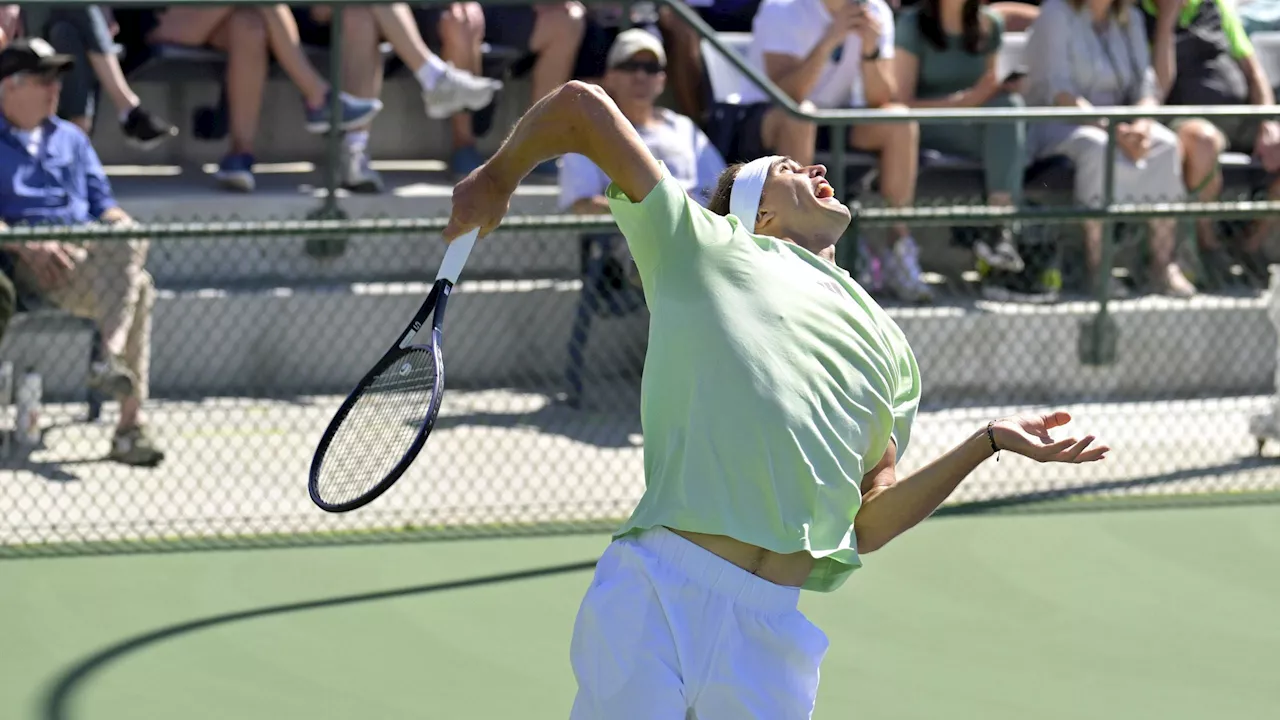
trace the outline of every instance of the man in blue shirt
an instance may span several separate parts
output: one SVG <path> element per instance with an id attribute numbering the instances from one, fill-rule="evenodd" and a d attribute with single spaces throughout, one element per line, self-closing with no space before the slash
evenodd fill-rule
<path id="1" fill-rule="evenodd" d="M 102 333 L 106 361 L 93 367 L 89 385 L 119 399 L 120 415 L 109 457 L 124 464 L 150 467 L 159 464 L 165 456 L 148 437 L 142 425 L 141 406 L 147 391 L 154 286 L 144 267 L 148 243 L 144 240 L 110 241 L 95 243 L 33 242 L 0 246 L 0 266 L 11 278 L 20 297 L 36 297 L 72 313 L 96 320 Z M 131 218 L 116 204 L 101 163 L 88 138 L 78 127 L 56 117 L 62 74 L 74 63 L 70 56 L 56 54 L 45 40 L 34 38 L 19 40 L 0 51 L 0 230 L 13 225 L 76 225 L 100 222 L 115 225 L 132 223 Z"/>

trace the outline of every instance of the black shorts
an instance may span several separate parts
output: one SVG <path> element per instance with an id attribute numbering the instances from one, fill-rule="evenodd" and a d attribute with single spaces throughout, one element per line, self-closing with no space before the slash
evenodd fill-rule
<path id="1" fill-rule="evenodd" d="M 312 15 L 312 8 L 308 6 L 289 6 L 298 27 L 301 45 L 307 46 L 329 48 L 331 32 L 329 22 L 318 22 Z"/>
<path id="2" fill-rule="evenodd" d="M 707 134 L 711 142 L 719 151 L 727 164 L 747 162 L 769 154 L 772 150 L 765 147 L 762 138 L 762 128 L 764 116 L 772 106 L 768 103 L 761 103 L 742 105 L 715 103 L 711 109 L 707 126 Z"/>

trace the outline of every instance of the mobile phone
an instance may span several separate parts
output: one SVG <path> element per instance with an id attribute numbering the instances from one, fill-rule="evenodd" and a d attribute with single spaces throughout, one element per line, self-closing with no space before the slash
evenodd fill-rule
<path id="1" fill-rule="evenodd" d="M 1006 84 L 1018 81 L 1026 77 L 1026 72 L 1023 70 L 1013 70 L 1004 77 L 1001 84 Z"/>

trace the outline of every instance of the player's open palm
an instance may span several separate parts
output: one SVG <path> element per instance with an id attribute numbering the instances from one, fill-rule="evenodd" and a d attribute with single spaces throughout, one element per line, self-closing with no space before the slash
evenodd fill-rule
<path id="1" fill-rule="evenodd" d="M 1068 433 L 1057 433 L 1064 436 L 1056 440 L 1053 433 L 1071 421 L 1071 415 L 1063 410 L 1040 415 L 1036 414 L 1024 414 L 1001 420 L 995 423 L 992 430 L 997 447 L 1041 462 L 1084 463 L 1103 459 L 1111 448 L 1095 443 L 1096 439 L 1093 435 L 1077 438 Z"/>
<path id="2" fill-rule="evenodd" d="M 509 209 L 510 199 L 514 189 L 504 187 L 482 166 L 458 183 L 454 188 L 450 220 L 443 234 L 446 240 L 450 241 L 472 229 L 479 228 L 482 238 L 498 226 Z"/>

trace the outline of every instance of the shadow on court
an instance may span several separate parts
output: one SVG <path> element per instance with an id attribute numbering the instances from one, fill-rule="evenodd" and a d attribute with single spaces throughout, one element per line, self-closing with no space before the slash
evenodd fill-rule
<path id="1" fill-rule="evenodd" d="M 1229 492 L 1233 487 L 1206 486 L 1205 493 L 1196 494 L 1144 496 L 1139 491 L 1190 480 L 1205 480 L 1217 477 L 1229 478 L 1240 473 L 1276 465 L 1276 459 L 1246 457 L 1229 462 L 1189 468 L 1142 477 L 1017 494 L 985 500 L 967 502 L 941 508 L 935 514 L 939 516 L 1001 511 L 1031 512 L 1094 511 L 1101 509 L 1133 509 L 1134 505 L 1115 495 L 1126 496 L 1145 506 L 1177 506 L 1192 503 L 1202 505 L 1267 502 L 1280 502 L 1280 492 Z M 1105 503 L 1061 502 L 1091 498 L 1110 501 Z M 1240 482 L 1236 478 L 1230 484 L 1238 486 Z M 1206 499 L 1206 494 L 1212 494 L 1213 500 Z"/>
<path id="2" fill-rule="evenodd" d="M 269 616 L 400 598 L 416 595 L 477 587 L 591 570 L 597 561 L 591 560 L 522 571 L 365 593 L 263 607 L 205 617 L 165 627 L 118 642 L 79 661 L 52 681 L 41 705 L 41 720 L 73 720 L 68 709 L 77 689 L 94 674 L 130 654 L 169 639 L 214 627 Z"/>

